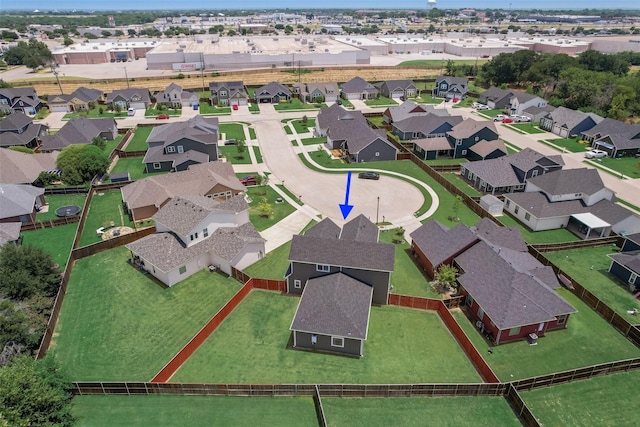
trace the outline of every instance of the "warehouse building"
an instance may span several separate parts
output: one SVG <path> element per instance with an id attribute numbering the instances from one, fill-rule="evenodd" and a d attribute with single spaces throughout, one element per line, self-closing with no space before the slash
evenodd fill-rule
<path id="1" fill-rule="evenodd" d="M 161 43 L 154 40 L 146 41 L 122 42 L 118 41 L 75 44 L 55 50 L 52 53 L 57 64 L 96 64 L 120 61 L 128 61 L 146 57 L 146 53 Z"/>

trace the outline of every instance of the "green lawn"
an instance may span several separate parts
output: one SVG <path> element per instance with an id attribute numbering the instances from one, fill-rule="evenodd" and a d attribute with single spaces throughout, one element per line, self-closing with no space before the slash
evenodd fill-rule
<path id="1" fill-rule="evenodd" d="M 391 276 L 391 284 L 393 288 L 392 292 L 400 294 L 418 296 L 441 299 L 441 295 L 433 291 L 431 288 L 428 277 L 421 266 L 411 254 L 410 246 L 403 238 L 402 243 L 395 243 L 395 253 L 394 270 Z M 391 244 L 393 240 L 398 239 L 395 228 L 380 232 L 379 241 Z"/>
<path id="2" fill-rule="evenodd" d="M 199 105 L 199 113 L 202 115 L 231 115 L 231 107 L 212 106 L 208 103 L 202 103 L 202 101 Z"/>
<path id="3" fill-rule="evenodd" d="M 364 101 L 365 104 L 370 107 L 371 107 L 394 106 L 399 104 L 394 100 L 383 96 L 378 97 L 380 98 L 372 99 Z"/>
<path id="4" fill-rule="evenodd" d="M 37 220 L 40 221 L 44 220 L 57 218 L 55 211 L 62 206 L 75 205 L 82 207 L 84 206 L 84 202 L 87 196 L 86 194 L 64 194 L 60 195 L 48 195 L 45 197 L 48 207 L 48 212 L 39 212 L 37 215 Z"/>
<path id="5" fill-rule="evenodd" d="M 505 399 L 498 397 L 458 396 L 460 397 L 417 397 L 409 398 L 405 397 L 389 398 L 323 398 L 322 402 L 328 425 L 338 427 L 342 426 L 349 427 L 357 425 L 370 427 L 405 426 L 466 426 L 470 425 L 479 426 L 517 426 L 521 425 Z"/>
<path id="6" fill-rule="evenodd" d="M 581 144 L 574 138 L 560 138 L 556 139 L 550 139 L 545 141 L 552 143 L 556 146 L 560 147 L 561 152 L 563 148 L 570 152 L 579 153 L 588 151 L 590 145 L 586 144 Z"/>
<path id="7" fill-rule="evenodd" d="M 452 183 L 466 194 L 471 197 L 482 196 L 483 194 L 476 189 L 470 185 L 463 179 L 461 178 L 459 174 L 453 173 L 442 173 L 442 176 Z"/>
<path id="8" fill-rule="evenodd" d="M 371 117 L 367 117 L 367 121 L 368 121 L 372 124 L 378 127 L 382 127 L 385 126 L 384 117 L 382 116 L 375 116 Z"/>
<path id="9" fill-rule="evenodd" d="M 555 229 L 557 230 L 532 231 L 517 220 L 505 211 L 504 211 L 502 216 L 497 217 L 500 222 L 506 226 L 518 226 L 525 241 L 530 244 L 551 243 L 556 243 L 574 241 L 580 240 L 581 239 L 569 231 L 565 228 Z"/>
<path id="10" fill-rule="evenodd" d="M 287 187 L 281 184 L 276 184 L 279 189 L 284 192 L 297 203 L 301 205 L 303 205 L 304 204 L 297 195 L 293 194 Z"/>
<path id="11" fill-rule="evenodd" d="M 249 148 L 245 146 L 245 150 L 241 156 L 238 152 L 237 146 L 233 145 L 226 146 L 222 145 L 218 145 L 218 149 L 227 160 L 229 162 L 233 164 L 251 164 L 251 158 L 248 152 Z"/>
<path id="12" fill-rule="evenodd" d="M 68 373 L 71 380 L 104 381 L 126 380 L 131 381 L 148 381 L 172 358 L 241 286 L 236 280 L 204 270 L 167 289 L 147 275 L 143 275 L 128 264 L 129 252 L 124 246 L 76 261 L 50 350 L 55 351 L 58 360 Z"/>
<path id="13" fill-rule="evenodd" d="M 297 119 L 290 122 L 293 126 L 295 129 L 297 133 L 307 133 L 311 131 L 315 126 L 315 118 L 308 118 L 305 125 L 302 119 Z"/>
<path id="14" fill-rule="evenodd" d="M 250 103 L 248 107 L 249 111 L 253 114 L 258 114 L 260 113 L 260 109 L 258 104 L 254 103 Z"/>
<path id="15" fill-rule="evenodd" d="M 72 112 L 64 115 L 63 120 L 69 120 L 73 118 L 81 117 L 94 118 L 123 118 L 128 116 L 128 113 L 126 109 L 124 111 L 118 112 L 108 110 L 107 106 L 103 105 L 87 111 Z M 104 113 L 100 114 L 100 109 L 101 107 Z"/>
<path id="16" fill-rule="evenodd" d="M 243 124 L 235 123 L 223 123 L 219 125 L 219 131 L 221 135 L 224 135 L 224 139 L 228 140 L 230 139 L 241 140 L 245 140 L 244 128 Z"/>
<path id="17" fill-rule="evenodd" d="M 276 199 L 280 198 L 279 194 L 269 186 L 254 186 L 247 188 L 247 194 L 251 199 L 249 214 L 250 220 L 258 231 L 262 231 L 272 226 L 295 211 L 294 207 L 285 201 L 282 203 L 276 203 Z M 268 217 L 263 217 L 258 207 L 265 196 L 272 209 L 272 213 Z"/>
<path id="18" fill-rule="evenodd" d="M 174 395 L 124 396 L 111 395 L 106 396 L 94 395 L 92 396 L 75 396 L 72 402 L 72 413 L 76 419 L 76 425 L 80 427 L 87 426 L 176 426 L 180 425 L 197 426 L 266 426 L 317 427 L 316 414 L 312 397 L 252 397 L 230 396 L 182 396 Z"/>
<path id="19" fill-rule="evenodd" d="M 165 109 L 151 108 L 147 108 L 144 114 L 146 118 L 152 118 L 162 114 L 164 114 L 168 115 L 172 117 L 177 117 L 181 116 L 182 112 L 182 109 L 171 109 L 169 108 Z"/>
<path id="20" fill-rule="evenodd" d="M 37 120 L 41 120 L 47 117 L 50 113 L 50 112 L 49 108 L 45 107 L 43 107 L 35 114 L 34 119 Z"/>
<path id="21" fill-rule="evenodd" d="M 544 253 L 546 257 L 590 291 L 610 307 L 618 314 L 632 323 L 639 323 L 640 321 L 637 316 L 630 315 L 625 312 L 634 308 L 640 309 L 640 300 L 633 298 L 626 285 L 607 271 L 612 261 L 605 255 L 613 253 L 612 247 L 607 246 L 593 248 Z"/>
<path id="22" fill-rule="evenodd" d="M 443 67 L 447 64 L 445 62 L 443 66 L 444 61 L 440 59 L 426 60 L 414 60 L 404 61 L 397 65 L 400 66 L 404 66 L 427 67 Z M 476 65 L 480 66 L 489 61 L 488 59 L 469 59 L 465 60 L 453 60 L 454 65 Z"/>
<path id="23" fill-rule="evenodd" d="M 634 179 L 640 178 L 640 159 L 632 157 L 612 158 L 606 158 L 598 159 L 597 163 L 625 175 L 627 177 Z"/>
<path id="24" fill-rule="evenodd" d="M 243 271 L 251 277 L 278 280 L 284 280 L 284 276 L 289 265 L 288 259 L 291 243 L 290 241 L 267 253 L 264 258 L 253 264 Z"/>
<path id="25" fill-rule="evenodd" d="M 263 160 L 259 146 L 252 146 L 252 149 L 254 153 L 257 163 L 263 163 Z"/>
<path id="26" fill-rule="evenodd" d="M 638 384 L 640 384 L 640 370 L 626 372 L 598 377 L 531 391 L 521 392 L 521 396 L 538 420 L 545 426 L 628 426 L 637 425 L 638 414 L 637 399 Z"/>
<path id="27" fill-rule="evenodd" d="M 110 154 L 115 148 L 122 140 L 124 138 L 124 134 L 119 134 L 112 140 L 107 140 L 105 144 L 104 152 L 108 154 Z"/>
<path id="28" fill-rule="evenodd" d="M 526 123 L 514 123 L 506 127 L 513 127 L 528 134 L 534 134 L 545 133 L 546 131 L 539 128 L 539 123 L 533 123 L 530 122 Z"/>
<path id="29" fill-rule="evenodd" d="M 257 139 L 256 136 L 256 132 L 254 128 L 251 127 L 247 130 L 249 131 L 250 139 L 254 140 Z"/>
<path id="30" fill-rule="evenodd" d="M 419 95 L 421 96 L 411 99 L 415 102 L 421 104 L 433 104 L 438 105 L 444 102 L 444 98 L 436 98 L 432 96 L 429 92 L 424 92 Z"/>
<path id="31" fill-rule="evenodd" d="M 372 307 L 367 340 L 364 345 L 364 357 L 359 359 L 287 349 L 291 334 L 289 330 L 299 299 L 261 290 L 254 290 L 180 369 L 171 380 L 176 382 L 301 383 L 360 383 L 479 382 L 480 378 L 460 347 L 441 321 L 437 313 L 386 306 Z"/>
<path id="32" fill-rule="evenodd" d="M 346 99 L 340 98 L 341 103 L 342 101 L 342 106 L 346 109 L 353 109 L 355 108 L 353 104 L 350 100 Z"/>
<path id="33" fill-rule="evenodd" d="M 303 145 L 312 145 L 326 143 L 327 139 L 326 137 L 319 137 L 317 138 L 306 138 L 299 140 L 301 141 Z"/>
<path id="34" fill-rule="evenodd" d="M 465 158 L 438 158 L 440 159 L 428 160 L 424 160 L 424 163 L 428 164 L 432 166 L 441 165 L 451 165 L 467 163 L 469 161 Z"/>
<path id="35" fill-rule="evenodd" d="M 319 109 L 323 107 L 328 107 L 323 103 L 304 103 L 297 98 L 293 98 L 289 100 L 289 101 L 277 104 L 273 104 L 276 111 L 281 111 L 304 110 L 315 110 Z"/>
<path id="36" fill-rule="evenodd" d="M 143 162 L 143 157 L 131 157 L 129 158 L 119 158 L 117 162 L 112 169 L 110 173 L 119 172 L 129 172 L 131 180 L 137 180 L 145 178 L 150 176 L 164 174 L 169 172 L 157 172 L 147 173 Z"/>
<path id="37" fill-rule="evenodd" d="M 472 98 L 474 97 L 467 96 L 461 101 L 455 104 L 452 108 L 471 108 L 474 102 L 477 102 L 477 98 Z"/>
<path id="38" fill-rule="evenodd" d="M 526 340 L 494 346 L 492 355 L 487 353 L 489 345 L 472 323 L 468 320 L 460 310 L 453 310 L 454 315 L 476 347 L 485 358 L 496 374 L 503 381 L 507 381 L 525 378 L 588 366 L 595 364 L 640 357 L 640 350 L 611 327 L 597 314 L 566 289 L 559 289 L 558 293 L 578 311 L 569 317 L 567 329 L 548 332 L 545 336 L 540 338 L 536 346 L 530 346 Z"/>
<path id="39" fill-rule="evenodd" d="M 136 128 L 133 136 L 127 145 L 125 151 L 146 151 L 148 148 L 147 139 L 154 127 L 151 126 L 147 127 L 138 127 Z"/>
<path id="40" fill-rule="evenodd" d="M 134 228 L 133 224 L 129 219 L 128 215 L 123 211 L 122 204 L 122 196 L 120 190 L 94 194 L 91 203 L 79 245 L 80 247 L 101 241 L 101 237 L 96 234 L 96 229 L 107 226 L 113 221 L 116 226 L 126 226 Z"/>
<path id="41" fill-rule="evenodd" d="M 40 248 L 50 254 L 55 262 L 60 266 L 61 270 L 65 268 L 73 243 L 78 224 L 74 223 L 60 226 L 32 231 L 22 232 L 23 240 L 23 245 L 29 245 Z"/>
<path id="42" fill-rule="evenodd" d="M 493 110 L 486 110 L 478 111 L 478 114 L 481 115 L 487 116 L 488 118 L 492 118 L 500 114 L 505 114 L 505 111 L 501 109 L 497 109 Z"/>

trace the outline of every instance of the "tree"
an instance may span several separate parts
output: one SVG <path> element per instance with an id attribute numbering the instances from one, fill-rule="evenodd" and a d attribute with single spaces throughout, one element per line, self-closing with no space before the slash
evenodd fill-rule
<path id="1" fill-rule="evenodd" d="M 39 175 L 33 183 L 34 186 L 43 188 L 58 180 L 59 176 L 56 174 L 44 171 L 39 174 Z"/>
<path id="2" fill-rule="evenodd" d="M 120 37 L 124 36 L 124 32 L 121 30 L 115 30 L 114 34 L 116 37 Z"/>
<path id="3" fill-rule="evenodd" d="M 0 88 L 10 88 L 14 86 L 11 83 L 7 82 L 2 79 L 0 79 Z"/>
<path id="4" fill-rule="evenodd" d="M 65 37 L 63 41 L 63 43 L 66 47 L 67 46 L 74 44 L 74 42 L 71 38 L 67 37 Z"/>
<path id="5" fill-rule="evenodd" d="M 60 282 L 60 273 L 49 254 L 38 248 L 27 245 L 13 245 L 7 244 L 0 247 L 0 276 L 2 280 L 0 284 L 0 297 L 6 297 L 16 300 L 23 300 L 38 293 L 50 296 L 54 294 Z"/>
<path id="6" fill-rule="evenodd" d="M 301 119 L 302 124 L 306 126 L 308 121 L 308 119 L 307 115 L 303 115 L 302 120 Z"/>
<path id="7" fill-rule="evenodd" d="M 443 293 L 450 292 L 453 288 L 453 290 L 457 290 L 458 285 L 456 280 L 458 271 L 455 267 L 446 264 L 442 264 L 434 274 L 434 281 L 432 287 L 438 292 Z"/>
<path id="8" fill-rule="evenodd" d="M 109 165 L 109 160 L 108 155 L 95 145 L 89 144 L 77 144 L 64 148 L 59 155 L 56 161 L 57 168 L 62 171 L 62 180 L 69 185 L 79 185 L 89 181 L 96 175 L 105 173 Z"/>
<path id="9" fill-rule="evenodd" d="M 235 144 L 238 154 L 238 158 L 242 159 L 244 158 L 244 154 L 246 147 L 246 142 L 242 139 L 238 139 Z"/>
<path id="10" fill-rule="evenodd" d="M 260 216 L 263 217 L 268 218 L 271 214 L 272 210 L 272 206 L 271 205 L 266 197 L 263 197 L 258 205 L 258 211 L 260 212 Z"/>
<path id="11" fill-rule="evenodd" d="M 462 197 L 460 195 L 456 195 L 453 203 L 452 206 L 453 215 L 451 219 L 454 221 L 459 221 L 459 219 L 458 215 L 460 206 L 462 201 Z"/>
<path id="12" fill-rule="evenodd" d="M 24 65 L 35 70 L 50 63 L 53 59 L 53 55 L 45 43 L 41 42 L 34 38 L 32 38 L 27 42 L 19 41 L 17 45 L 8 49 L 3 56 L 5 62 L 10 65 Z"/>
<path id="13" fill-rule="evenodd" d="M 102 29 L 101 34 L 104 38 L 111 37 L 112 35 L 113 34 L 109 31 L 107 30 L 103 30 Z"/>
<path id="14" fill-rule="evenodd" d="M 103 150 L 106 148 L 106 140 L 103 138 L 99 136 L 97 136 L 93 138 L 92 137 L 91 144 L 96 146 Z"/>
<path id="15" fill-rule="evenodd" d="M 130 37 L 133 37 L 137 35 L 137 32 L 133 29 L 128 29 L 127 32 Z"/>
<path id="16" fill-rule="evenodd" d="M 70 392 L 70 383 L 62 374 L 53 356 L 37 361 L 26 355 L 14 359 L 11 363 L 0 369 L 0 412 L 2 419 L 10 425 L 21 426 L 35 425 L 44 426 L 73 426 L 73 417 L 70 411 L 70 404 L 72 396 Z"/>

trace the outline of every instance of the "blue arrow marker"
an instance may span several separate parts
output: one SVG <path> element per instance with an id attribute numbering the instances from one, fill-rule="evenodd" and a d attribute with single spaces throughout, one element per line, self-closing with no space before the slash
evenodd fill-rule
<path id="1" fill-rule="evenodd" d="M 345 219 L 346 219 L 350 213 L 353 208 L 353 205 L 349 205 L 349 198 L 351 179 L 351 172 L 348 172 L 346 189 L 345 200 L 344 204 L 339 204 L 340 209 L 344 220 Z"/>

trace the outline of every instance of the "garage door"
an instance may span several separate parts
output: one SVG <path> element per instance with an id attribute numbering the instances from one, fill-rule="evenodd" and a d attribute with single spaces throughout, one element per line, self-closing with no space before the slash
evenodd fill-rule
<path id="1" fill-rule="evenodd" d="M 139 102 L 137 103 L 130 103 L 130 108 L 133 108 L 138 110 L 141 109 L 146 109 L 145 104 L 144 102 Z"/>
<path id="2" fill-rule="evenodd" d="M 51 106 L 51 111 L 54 112 L 67 112 L 69 111 L 68 106 L 64 105 L 59 105 L 55 106 Z"/>

